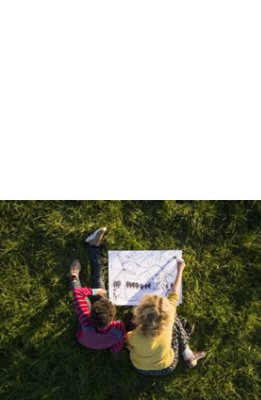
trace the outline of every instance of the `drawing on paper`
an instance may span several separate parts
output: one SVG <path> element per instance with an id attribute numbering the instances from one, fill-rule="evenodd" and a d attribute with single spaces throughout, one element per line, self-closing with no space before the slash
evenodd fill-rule
<path id="1" fill-rule="evenodd" d="M 117 305 L 136 305 L 145 294 L 152 293 L 159 295 L 166 296 L 170 291 L 176 276 L 177 270 L 177 257 L 182 257 L 182 250 L 147 250 L 145 251 L 109 251 L 108 257 L 109 261 L 109 297 L 112 302 Z M 179 294 L 179 305 L 182 301 L 182 288 Z"/>

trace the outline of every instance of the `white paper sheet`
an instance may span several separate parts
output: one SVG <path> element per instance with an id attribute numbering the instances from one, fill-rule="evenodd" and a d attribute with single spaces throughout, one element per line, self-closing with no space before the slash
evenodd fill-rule
<path id="1" fill-rule="evenodd" d="M 159 295 L 165 296 L 170 292 L 172 284 L 175 280 L 177 271 L 177 257 L 182 257 L 182 250 L 146 250 L 144 251 L 109 251 L 108 255 L 109 263 L 109 299 L 116 305 L 137 305 L 139 301 L 145 294 L 152 293 Z M 182 288 L 180 289 L 178 304 L 182 303 Z"/>

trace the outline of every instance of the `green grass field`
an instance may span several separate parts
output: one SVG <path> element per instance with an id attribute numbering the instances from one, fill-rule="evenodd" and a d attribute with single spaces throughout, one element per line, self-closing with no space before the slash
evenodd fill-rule
<path id="1" fill-rule="evenodd" d="M 2 201 L 0 205 L 1 253 L 1 349 L 0 400 L 36 400 L 55 399 L 59 400 L 168 399 L 211 400 L 258 399 L 258 364 L 260 360 L 258 328 L 259 284 L 261 203 L 252 201 L 193 201 L 189 202 L 161 201 L 50 201 L 12 202 Z M 75 339 L 76 319 L 66 277 L 72 259 L 78 257 L 82 264 L 82 283 L 89 286 L 91 281 L 89 260 L 84 240 L 87 234 L 105 224 L 108 228 L 102 249 L 104 264 L 107 260 L 107 251 L 115 249 L 182 249 L 187 264 L 183 281 L 183 305 L 179 307 L 179 314 L 197 325 L 191 341 L 192 349 L 208 349 L 208 356 L 193 370 L 187 369 L 182 360 L 171 376 L 160 378 L 148 378 L 138 375 L 130 365 L 127 348 L 123 350 L 120 361 L 112 361 L 108 350 L 92 351 L 80 346 Z M 118 317 L 127 322 L 131 315 L 131 308 L 118 308 Z"/>

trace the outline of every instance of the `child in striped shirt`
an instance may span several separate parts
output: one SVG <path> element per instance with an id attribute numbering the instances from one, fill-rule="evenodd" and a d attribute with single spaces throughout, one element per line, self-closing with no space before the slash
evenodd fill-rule
<path id="1" fill-rule="evenodd" d="M 87 237 L 86 241 L 89 246 L 93 280 L 93 288 L 82 287 L 79 278 L 79 274 L 81 267 L 79 260 L 74 260 L 71 265 L 70 270 L 70 274 L 71 286 L 73 290 L 74 303 L 79 322 L 77 335 L 76 336 L 79 343 L 91 349 L 101 349 L 110 348 L 113 358 L 117 358 L 118 353 L 122 349 L 126 332 L 122 321 L 114 320 L 116 313 L 116 308 L 109 300 L 103 297 L 106 293 L 104 282 L 101 276 L 101 270 L 102 268 L 100 260 L 99 246 L 107 229 L 105 228 L 100 228 L 91 235 Z M 98 299 L 92 305 L 88 296 L 98 296 Z"/>

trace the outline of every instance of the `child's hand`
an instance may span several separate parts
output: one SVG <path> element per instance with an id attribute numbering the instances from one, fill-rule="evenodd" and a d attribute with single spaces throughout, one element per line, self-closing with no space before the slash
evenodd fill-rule
<path id="1" fill-rule="evenodd" d="M 177 261 L 177 267 L 178 271 L 183 271 L 186 266 L 185 262 L 182 258 L 178 258 Z"/>
<path id="2" fill-rule="evenodd" d="M 97 295 L 103 296 L 106 295 L 107 291 L 105 289 L 101 288 L 97 289 Z"/>

